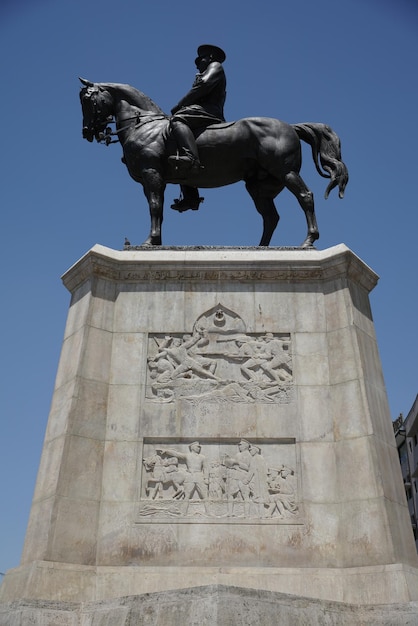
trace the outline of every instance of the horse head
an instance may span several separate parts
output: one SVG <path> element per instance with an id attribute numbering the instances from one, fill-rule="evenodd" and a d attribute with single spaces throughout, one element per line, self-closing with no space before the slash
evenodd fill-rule
<path id="1" fill-rule="evenodd" d="M 95 138 L 98 142 L 103 141 L 109 122 L 113 121 L 114 105 L 111 94 L 101 86 L 85 79 L 79 78 L 83 85 L 80 92 L 80 99 L 83 115 L 83 123 L 82 136 L 90 142 Z"/>

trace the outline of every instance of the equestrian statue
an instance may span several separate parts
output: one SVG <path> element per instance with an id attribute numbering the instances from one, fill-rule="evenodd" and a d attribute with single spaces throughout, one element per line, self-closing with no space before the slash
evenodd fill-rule
<path id="1" fill-rule="evenodd" d="M 288 124 L 274 118 L 252 117 L 233 122 L 225 122 L 224 107 L 226 92 L 226 79 L 223 67 L 226 55 L 218 46 L 206 44 L 199 46 L 195 62 L 198 72 L 190 90 L 167 115 L 146 95 L 129 85 L 113 83 L 95 83 L 79 78 L 83 85 L 80 95 L 83 117 L 83 138 L 108 145 L 120 141 L 123 151 L 122 161 L 135 181 L 142 184 L 149 206 L 151 221 L 150 233 L 143 246 L 160 246 L 162 242 L 161 230 L 163 218 L 164 193 L 167 183 L 180 184 L 181 194 L 170 207 L 178 211 L 197 210 L 203 199 L 199 194 L 199 188 L 213 188 L 244 181 L 246 188 L 263 220 L 263 231 L 259 246 L 268 246 L 279 220 L 273 199 L 285 188 L 292 192 L 305 214 L 307 225 L 307 235 L 300 247 L 310 248 L 319 237 L 312 194 L 299 174 L 302 162 L 300 139 L 311 145 L 314 164 L 319 174 L 329 180 L 325 195 L 338 186 L 341 199 L 348 181 L 348 171 L 341 157 L 340 139 L 328 125 L 321 123 Z M 109 125 L 113 122 L 117 125 L 114 132 Z"/>

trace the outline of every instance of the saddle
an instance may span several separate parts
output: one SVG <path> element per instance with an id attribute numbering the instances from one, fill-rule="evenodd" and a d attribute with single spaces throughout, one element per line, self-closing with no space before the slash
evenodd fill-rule
<path id="1" fill-rule="evenodd" d="M 177 150 L 173 153 L 170 151 L 168 158 L 169 163 L 182 175 L 187 175 L 192 169 L 198 170 L 200 166 L 198 162 L 194 160 L 192 153 L 184 147 L 183 148 L 184 155 L 180 155 L 179 151 Z M 228 128 L 234 125 L 237 122 L 233 121 L 231 122 L 222 122 L 199 127 L 192 130 L 195 139 L 205 132 L 211 130 L 220 130 Z M 169 132 L 168 138 L 170 141 L 171 135 Z"/>
<path id="2" fill-rule="evenodd" d="M 224 122 L 213 124 L 210 125 L 205 128 L 203 132 L 207 130 L 219 130 L 231 127 L 231 126 L 235 125 L 236 121 L 232 121 L 228 122 Z"/>

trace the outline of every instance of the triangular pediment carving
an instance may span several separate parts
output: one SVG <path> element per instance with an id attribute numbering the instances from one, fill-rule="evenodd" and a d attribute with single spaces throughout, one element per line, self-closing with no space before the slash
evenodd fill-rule
<path id="1" fill-rule="evenodd" d="M 226 335 L 237 333 L 246 333 L 246 324 L 239 315 L 221 304 L 219 303 L 201 315 L 195 322 L 193 331 L 201 329 L 209 333 L 222 333 Z"/>

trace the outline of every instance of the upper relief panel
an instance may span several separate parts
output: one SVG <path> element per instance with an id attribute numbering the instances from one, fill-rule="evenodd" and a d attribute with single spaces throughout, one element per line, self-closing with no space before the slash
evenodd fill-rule
<path id="1" fill-rule="evenodd" d="M 183 398 L 198 398 L 216 401 L 222 399 L 230 402 L 287 404 L 291 401 L 293 390 L 292 346 L 290 333 L 247 333 L 245 322 L 238 314 L 219 304 L 198 317 L 189 333 L 155 333 L 149 335 L 147 369 L 147 382 L 146 399 L 167 403 Z"/>

